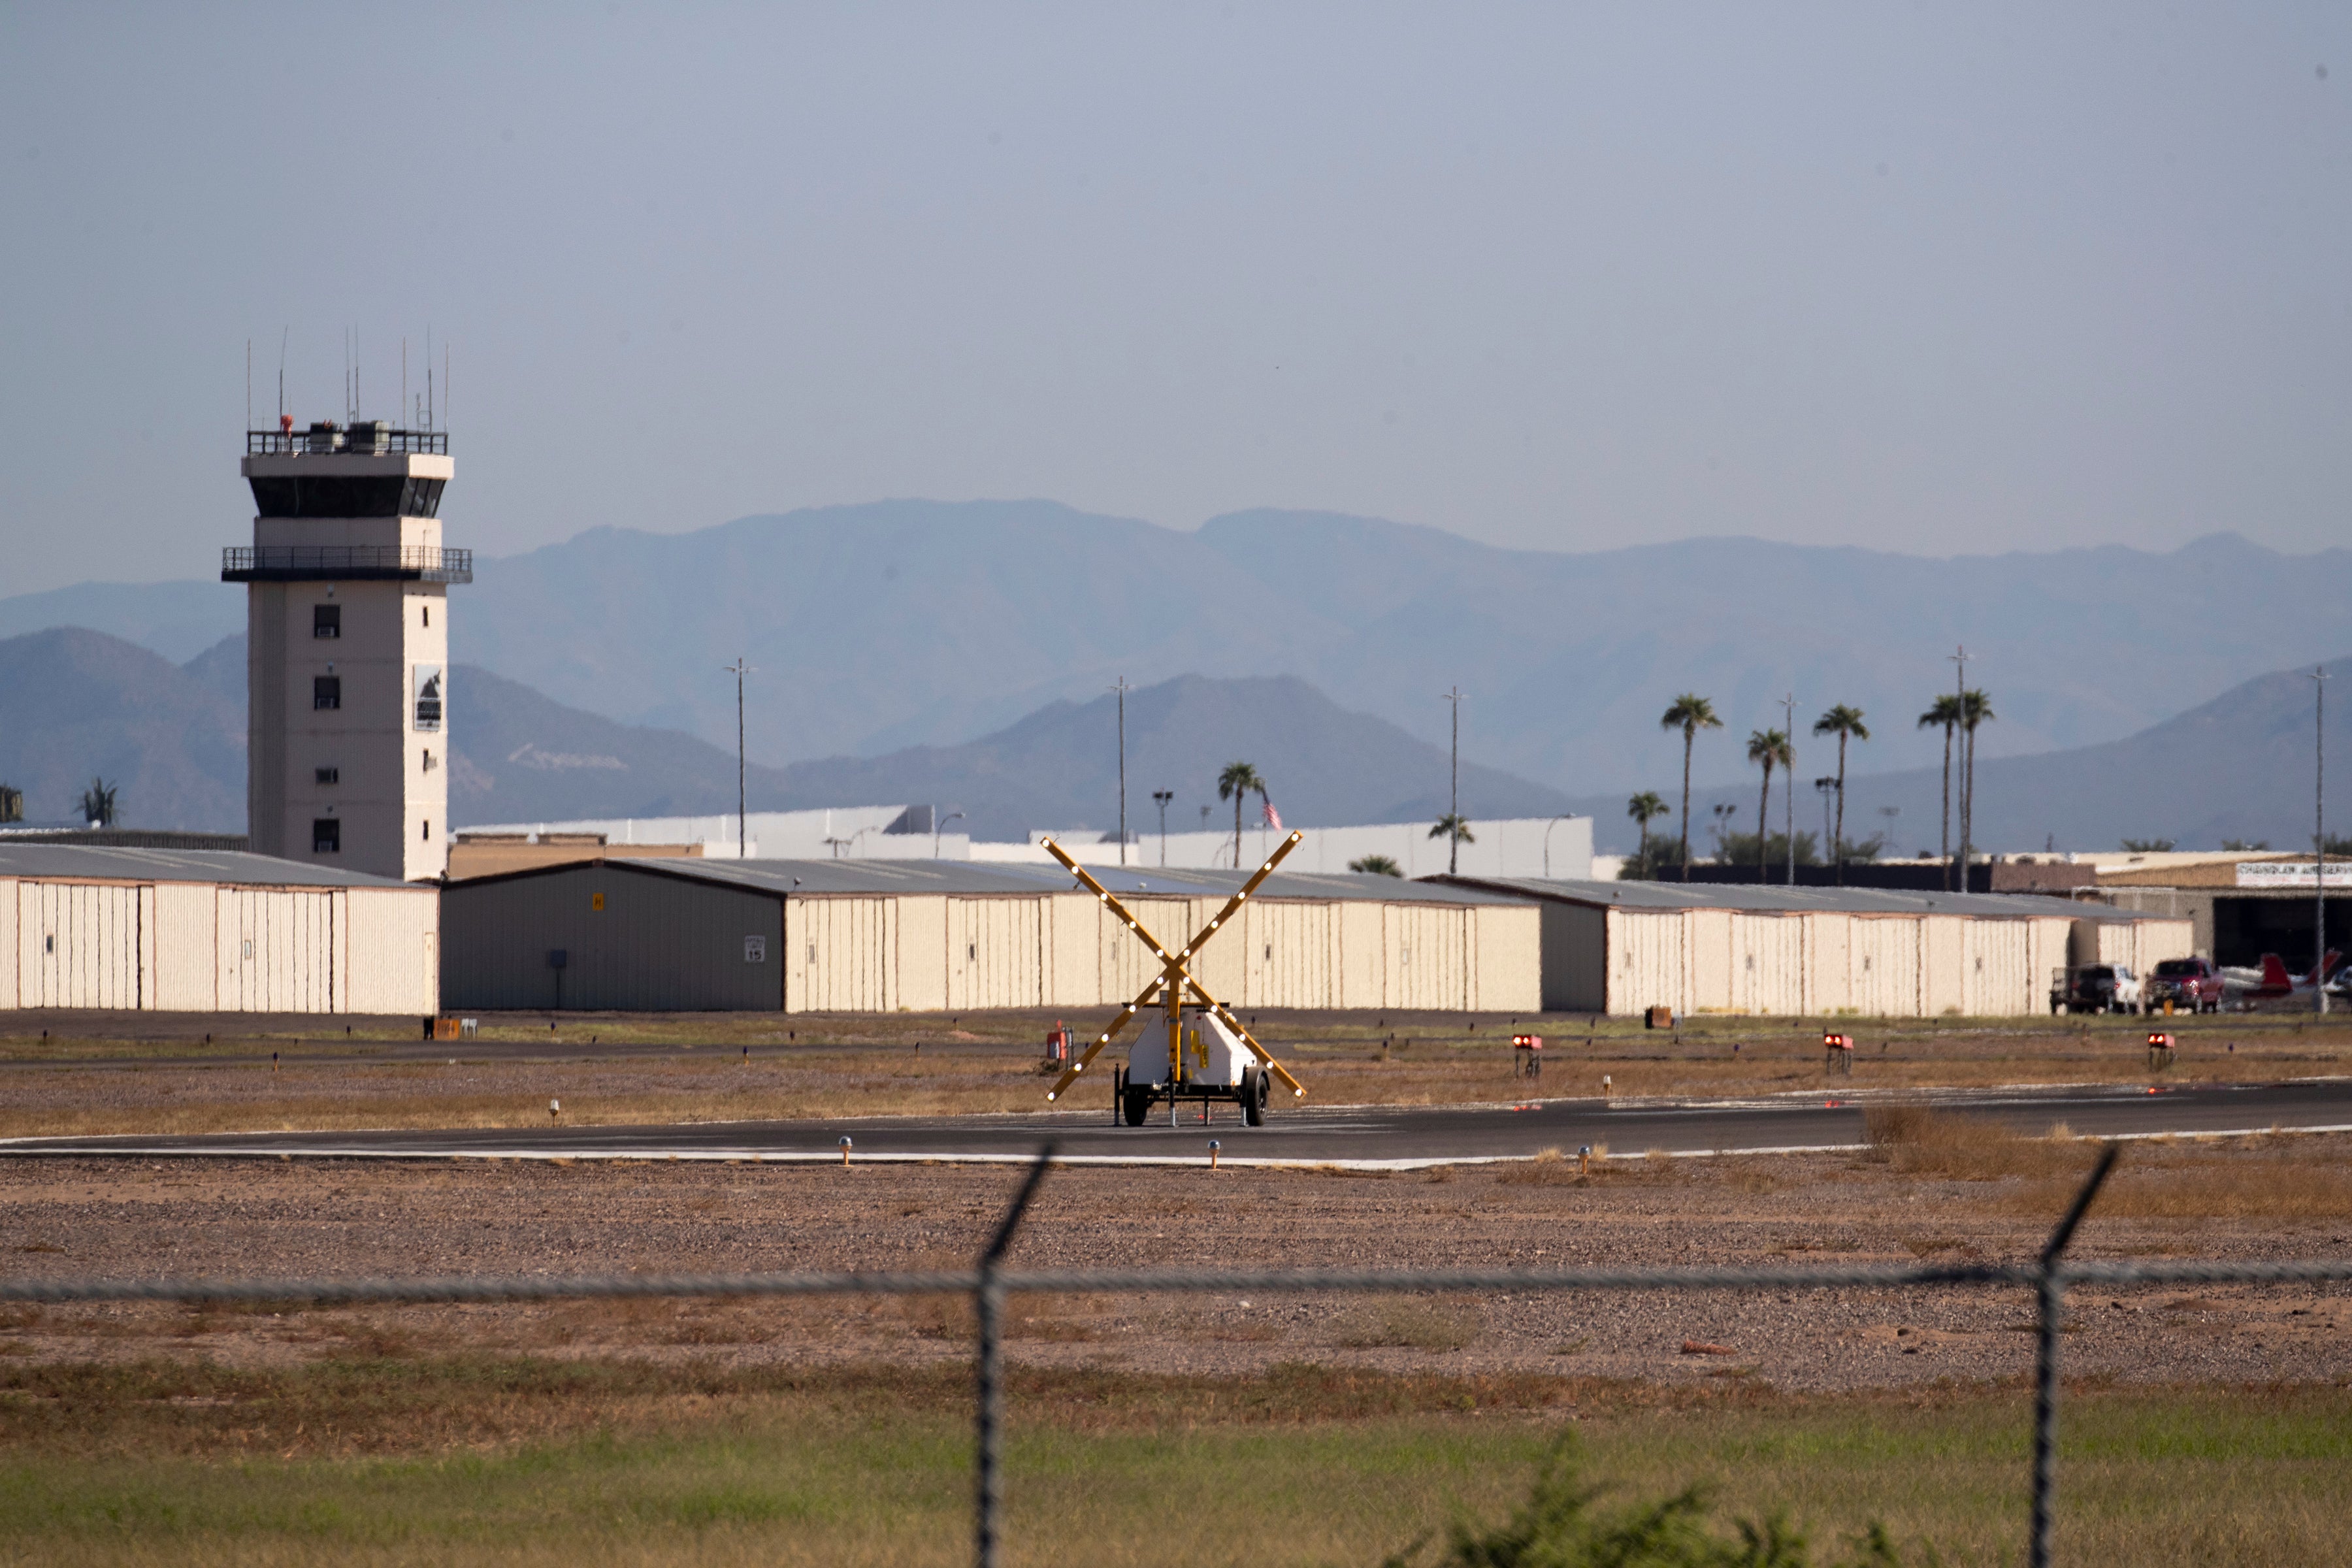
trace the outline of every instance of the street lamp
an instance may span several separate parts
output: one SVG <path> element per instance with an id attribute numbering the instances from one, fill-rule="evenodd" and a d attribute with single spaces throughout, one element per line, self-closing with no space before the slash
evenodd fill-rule
<path id="1" fill-rule="evenodd" d="M 2326 844 L 2324 814 L 2324 684 L 2328 676 L 2324 665 L 2314 668 L 2315 692 L 2315 963 L 2312 973 L 2315 1012 L 2323 1016 L 2327 1012 L 2325 967 L 2327 940 L 2325 928 Z"/>
<path id="2" fill-rule="evenodd" d="M 940 858 L 940 839 L 945 822 L 965 818 L 965 813 L 958 809 L 944 817 L 935 817 L 934 847 L 934 859 Z"/>
<path id="3" fill-rule="evenodd" d="M 1548 823 L 1544 841 L 1543 861 L 1545 879 L 1549 880 L 1551 875 L 1549 856 L 1549 840 L 1551 830 L 1560 821 L 1570 819 L 1573 814 L 1562 814 L 1554 817 Z"/>
<path id="4" fill-rule="evenodd" d="M 1172 801 L 1174 794 L 1173 790 L 1155 790 L 1151 795 L 1159 809 L 1160 836 L 1162 839 L 1160 864 L 1162 868 L 1166 868 L 1167 837 L 1166 813 L 1169 804 Z"/>

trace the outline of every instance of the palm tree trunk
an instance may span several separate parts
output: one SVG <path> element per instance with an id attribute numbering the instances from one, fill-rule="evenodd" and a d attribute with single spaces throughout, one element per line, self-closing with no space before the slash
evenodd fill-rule
<path id="1" fill-rule="evenodd" d="M 1767 879 L 1767 847 L 1769 814 L 1769 796 L 1772 761 L 1769 754 L 1763 762 L 1763 783 L 1759 797 L 1759 884 L 1763 884 Z"/>
<path id="2" fill-rule="evenodd" d="M 1690 773 L 1696 727 L 1685 727 L 1685 759 L 1683 773 L 1681 834 L 1681 879 L 1686 884 L 1690 867 L 1689 837 Z"/>
<path id="3" fill-rule="evenodd" d="M 1832 849 L 1835 868 L 1834 878 L 1836 885 L 1843 886 L 1843 814 L 1844 795 L 1844 777 L 1846 766 L 1847 733 L 1841 730 L 1839 736 L 1838 782 Z"/>
<path id="4" fill-rule="evenodd" d="M 1947 722 L 1942 782 L 1943 803 L 1939 847 L 1939 856 L 1945 864 L 1948 887 L 1950 879 L 1951 848 L 1950 837 L 1952 800 L 1951 779 L 1954 726 Z"/>
<path id="5" fill-rule="evenodd" d="M 1965 779 L 1960 809 L 1960 859 L 1958 891 L 1969 891 L 1969 860 L 1972 841 L 1973 773 L 1975 729 L 1972 724 L 1965 731 Z"/>
<path id="6" fill-rule="evenodd" d="M 1234 798 L 1235 804 L 1235 816 L 1234 844 L 1234 868 L 1238 871 L 1241 856 L 1243 803 L 1245 792 L 1236 790 Z"/>

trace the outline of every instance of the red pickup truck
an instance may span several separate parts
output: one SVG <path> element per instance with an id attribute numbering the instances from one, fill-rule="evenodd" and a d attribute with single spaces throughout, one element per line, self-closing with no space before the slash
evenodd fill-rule
<path id="1" fill-rule="evenodd" d="M 2222 978 L 2215 966 L 2203 958 L 2184 958 L 2159 962 L 2147 983 L 2145 997 L 2148 1011 L 2153 1012 L 2169 999 L 2178 1011 L 2219 1013 L 2222 999 Z"/>

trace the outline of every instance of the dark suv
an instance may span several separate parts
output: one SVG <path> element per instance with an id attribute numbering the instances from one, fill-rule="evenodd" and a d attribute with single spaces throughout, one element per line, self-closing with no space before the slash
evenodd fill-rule
<path id="1" fill-rule="evenodd" d="M 2195 1013 L 2219 1013 L 2222 999 L 2222 980 L 2216 967 L 2203 958 L 2185 958 L 2158 962 L 2146 986 L 2146 1002 L 2152 1012 L 2169 1000 L 2177 1009 Z"/>

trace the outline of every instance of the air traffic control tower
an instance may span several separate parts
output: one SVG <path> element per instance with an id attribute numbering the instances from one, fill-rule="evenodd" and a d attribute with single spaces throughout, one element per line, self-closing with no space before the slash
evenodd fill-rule
<path id="1" fill-rule="evenodd" d="M 242 468 L 257 504 L 252 546 L 225 549 L 222 579 L 248 588 L 248 824 L 255 852 L 410 880 L 438 877 L 446 868 L 447 831 L 446 586 L 472 581 L 470 552 L 444 549 L 437 507 L 453 471 L 446 432 L 397 430 L 385 422 L 318 423 L 299 431 L 284 416 L 278 430 L 249 431 Z"/>

